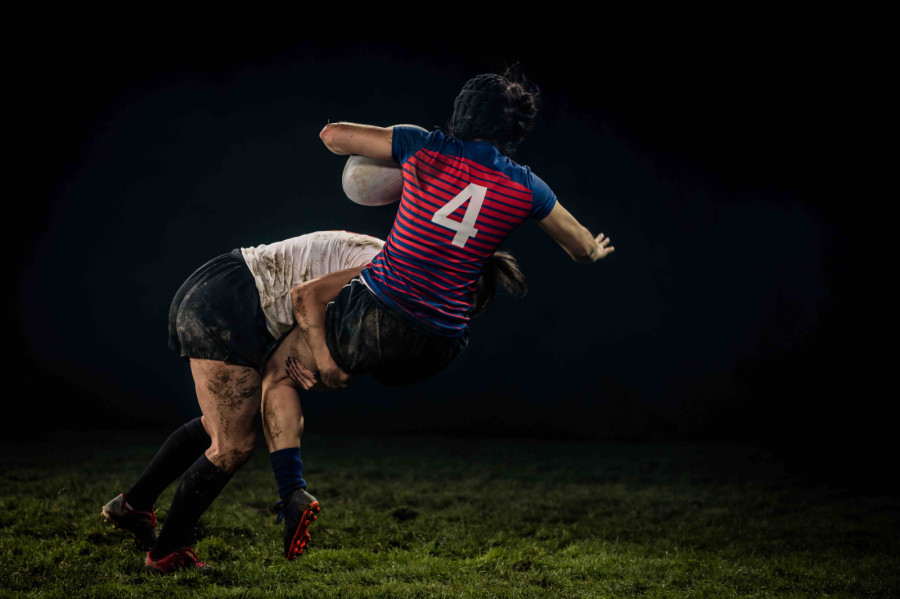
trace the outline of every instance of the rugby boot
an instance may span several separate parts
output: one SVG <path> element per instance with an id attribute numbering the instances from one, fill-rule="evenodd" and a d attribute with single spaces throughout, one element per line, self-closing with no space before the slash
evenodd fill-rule
<path id="1" fill-rule="evenodd" d="M 102 507 L 101 514 L 105 522 L 110 523 L 132 535 L 143 550 L 150 550 L 154 545 L 157 538 L 157 523 L 154 509 L 148 512 L 135 510 L 130 507 L 125 500 L 124 495 L 120 494 Z"/>
<path id="2" fill-rule="evenodd" d="M 276 507 L 283 507 L 277 521 L 285 520 L 284 537 L 284 553 L 287 560 L 292 561 L 302 554 L 309 544 L 310 537 L 308 531 L 309 525 L 316 519 L 320 509 L 318 500 L 303 489 L 298 489 L 292 493 L 288 500 L 280 502 Z"/>
<path id="3" fill-rule="evenodd" d="M 191 548 L 187 547 L 181 547 L 181 548 L 159 559 L 152 559 L 150 550 L 146 553 L 145 568 L 149 570 L 167 574 L 173 573 L 178 570 L 192 570 L 190 569 L 205 570 L 209 567 L 201 561 Z"/>

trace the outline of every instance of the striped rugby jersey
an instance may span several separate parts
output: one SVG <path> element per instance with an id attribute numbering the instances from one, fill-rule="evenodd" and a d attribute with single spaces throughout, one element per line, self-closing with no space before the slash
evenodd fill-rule
<path id="1" fill-rule="evenodd" d="M 386 306 L 424 329 L 444 337 L 459 337 L 466 331 L 477 281 L 485 261 L 500 245 L 508 235 L 530 216 L 540 220 L 548 215 L 556 203 L 556 197 L 547 185 L 526 166 L 519 165 L 500 153 L 490 141 L 461 141 L 437 131 L 429 132 L 410 127 L 393 127 L 392 156 L 403 168 L 404 186 L 395 222 L 383 249 L 362 273 L 363 282 Z"/>

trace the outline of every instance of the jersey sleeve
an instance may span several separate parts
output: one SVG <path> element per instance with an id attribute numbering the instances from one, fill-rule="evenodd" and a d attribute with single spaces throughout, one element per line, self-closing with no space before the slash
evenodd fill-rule
<path id="1" fill-rule="evenodd" d="M 411 156 L 426 144 L 430 134 L 415 127 L 395 126 L 392 131 L 392 157 L 397 163 L 402 164 Z"/>
<path id="2" fill-rule="evenodd" d="M 557 202 L 557 197 L 545 182 L 539 177 L 531 172 L 532 182 L 532 205 L 531 216 L 537 220 L 542 220 L 548 216 Z"/>

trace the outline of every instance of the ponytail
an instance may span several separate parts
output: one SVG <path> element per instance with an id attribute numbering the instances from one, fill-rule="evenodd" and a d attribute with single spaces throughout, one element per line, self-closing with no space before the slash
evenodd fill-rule
<path id="1" fill-rule="evenodd" d="M 474 297 L 474 305 L 470 313 L 470 318 L 483 313 L 494 300 L 498 284 L 507 292 L 519 296 L 526 295 L 528 288 L 525 276 L 519 268 L 516 260 L 510 253 L 503 251 L 496 251 L 486 260 L 481 276 L 478 280 Z"/>

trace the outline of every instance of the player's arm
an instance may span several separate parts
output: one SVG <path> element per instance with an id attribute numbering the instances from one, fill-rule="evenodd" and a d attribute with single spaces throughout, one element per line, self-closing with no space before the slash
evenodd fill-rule
<path id="1" fill-rule="evenodd" d="M 550 213 L 544 219 L 537 221 L 538 225 L 568 253 L 573 260 L 579 263 L 591 263 L 603 258 L 614 251 L 614 247 L 609 245 L 610 241 L 602 232 L 595 237 L 582 225 L 557 201 Z"/>
<path id="2" fill-rule="evenodd" d="M 392 160 L 392 143 L 393 135 L 392 128 L 386 128 L 360 124 L 339 122 L 327 124 L 322 130 L 319 135 L 325 146 L 332 152 L 339 155 L 353 154 L 366 156 L 375 159 Z"/>
<path id="3" fill-rule="evenodd" d="M 327 346 L 325 334 L 325 321 L 327 304 L 338 295 L 344 285 L 361 272 L 363 266 L 349 269 L 328 274 L 311 280 L 291 288 L 292 308 L 296 322 L 314 357 L 321 381 L 326 385 L 333 388 L 345 388 L 349 382 L 350 376 L 342 370 L 333 359 Z"/>

